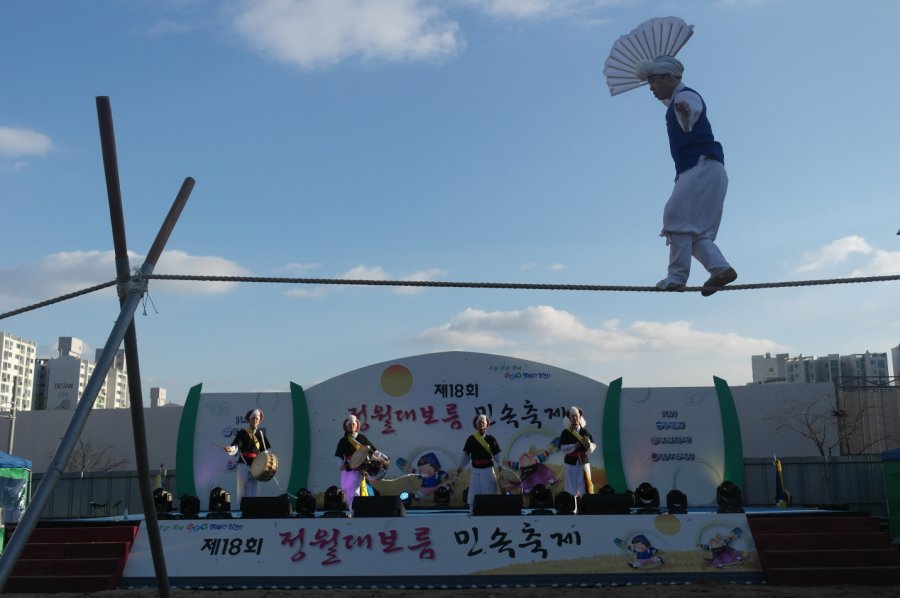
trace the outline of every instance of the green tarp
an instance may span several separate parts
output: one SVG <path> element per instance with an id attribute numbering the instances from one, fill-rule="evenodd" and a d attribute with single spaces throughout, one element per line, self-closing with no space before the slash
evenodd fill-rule
<path id="1" fill-rule="evenodd" d="M 2 517 L 3 523 L 10 523 L 19 521 L 30 499 L 31 485 L 32 461 L 0 451 L 0 508 L 2 508 Z"/>

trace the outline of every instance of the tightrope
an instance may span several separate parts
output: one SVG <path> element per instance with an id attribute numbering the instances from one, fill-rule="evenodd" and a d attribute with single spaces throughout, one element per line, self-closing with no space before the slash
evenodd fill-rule
<path id="1" fill-rule="evenodd" d="M 519 283 L 389 280 L 316 278 L 192 275 L 152 274 L 143 276 L 143 287 L 146 291 L 146 280 L 159 280 L 246 283 L 369 286 L 499 289 L 568 291 L 643 292 L 672 293 L 699 292 L 705 288 L 701 286 L 686 287 L 679 291 L 665 291 L 652 286 Z M 900 274 L 892 275 L 746 284 L 734 284 L 718 288 L 717 292 L 811 286 L 900 281 Z M 116 285 L 118 281 L 114 280 L 1 314 L 0 320 L 110 287 Z"/>

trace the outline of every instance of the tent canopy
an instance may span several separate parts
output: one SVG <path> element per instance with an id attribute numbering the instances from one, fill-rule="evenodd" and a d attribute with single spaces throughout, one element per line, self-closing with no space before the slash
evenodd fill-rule
<path id="1" fill-rule="evenodd" d="M 896 448 L 891 450 L 881 453 L 882 461 L 900 461 L 900 448 Z"/>
<path id="2" fill-rule="evenodd" d="M 27 459 L 11 455 L 0 450 L 0 468 L 17 468 L 32 469 L 32 461 Z"/>

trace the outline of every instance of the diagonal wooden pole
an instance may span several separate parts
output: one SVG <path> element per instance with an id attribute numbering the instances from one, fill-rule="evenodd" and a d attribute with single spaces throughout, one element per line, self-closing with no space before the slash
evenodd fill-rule
<path id="1" fill-rule="evenodd" d="M 139 489 L 160 598 L 170 598 L 170 588 L 150 480 L 149 466 L 138 349 L 135 323 L 133 317 L 124 337 L 124 347 L 128 378 L 130 405 Z M 120 307 L 124 306 L 126 299 L 126 286 L 131 275 L 128 254 L 114 131 L 110 102 L 108 97 L 102 96 L 96 98 L 100 136 L 112 230 Z"/>
<path id="2" fill-rule="evenodd" d="M 15 565 L 51 496 L 54 489 L 81 433 L 119 347 L 122 343 L 128 329 L 133 324 L 133 316 L 145 291 L 145 277 L 151 274 L 194 186 L 194 180 L 188 176 L 184 182 L 138 273 L 130 279 L 125 298 L 118 317 L 99 357 L 93 372 L 78 403 L 64 435 L 51 462 L 21 520 L 18 524 L 0 558 L 0 588 L 5 586 Z"/>

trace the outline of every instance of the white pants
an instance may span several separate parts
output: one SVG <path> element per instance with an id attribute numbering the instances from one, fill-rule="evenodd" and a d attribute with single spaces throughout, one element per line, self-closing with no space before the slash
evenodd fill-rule
<path id="1" fill-rule="evenodd" d="M 565 480 L 565 491 L 575 496 L 581 496 L 587 493 L 585 482 L 585 470 L 584 465 L 579 463 L 575 465 L 564 464 Z"/>
<path id="2" fill-rule="evenodd" d="M 715 160 L 702 157 L 696 166 L 680 174 L 672 193 L 665 207 L 661 235 L 665 237 L 670 250 L 667 280 L 686 285 L 689 275 L 692 257 L 696 258 L 712 276 L 718 275 L 731 267 L 714 242 L 719 229 L 728 182 L 727 174 L 723 165 Z"/>
<path id="3" fill-rule="evenodd" d="M 258 497 L 260 488 L 259 481 L 252 477 L 251 472 L 251 468 L 242 461 L 237 464 L 237 505 L 233 505 L 239 508 L 241 500 L 244 496 L 251 497 Z"/>
<path id="4" fill-rule="evenodd" d="M 472 467 L 469 472 L 471 472 L 468 492 L 467 501 L 471 510 L 474 505 L 474 496 L 481 494 L 489 494 L 494 495 L 499 494 L 499 488 L 496 476 L 493 467 L 479 468 Z"/>

